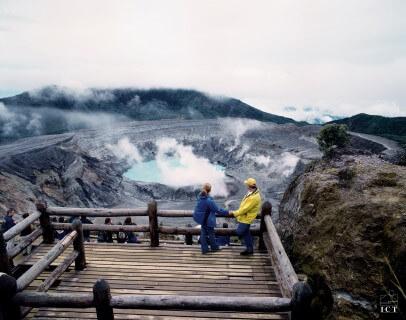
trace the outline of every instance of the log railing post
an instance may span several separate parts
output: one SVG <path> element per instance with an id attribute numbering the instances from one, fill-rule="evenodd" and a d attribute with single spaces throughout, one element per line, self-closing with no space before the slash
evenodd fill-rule
<path id="1" fill-rule="evenodd" d="M 15 278 L 11 276 L 4 273 L 0 273 L 0 320 L 18 320 L 22 319 L 21 310 L 19 306 L 13 302 L 13 298 L 17 292 L 17 282 Z"/>
<path id="2" fill-rule="evenodd" d="M 43 231 L 43 239 L 44 243 L 50 244 L 54 243 L 55 238 L 54 235 L 54 231 L 52 227 L 49 214 L 47 211 L 47 203 L 45 202 L 39 202 L 37 203 L 36 204 L 37 210 L 41 212 L 41 215 L 39 219 L 40 221 L 41 227 Z"/>
<path id="3" fill-rule="evenodd" d="M 310 285 L 306 282 L 301 281 L 296 283 L 293 287 L 293 293 L 291 301 L 291 306 L 292 310 L 290 316 L 290 320 L 305 320 L 314 318 L 311 311 L 311 304 L 313 297 L 313 293 Z"/>
<path id="4" fill-rule="evenodd" d="M 266 216 L 267 215 L 271 216 L 272 212 L 272 204 L 268 201 L 267 201 L 262 204 L 261 214 L 260 227 L 259 244 L 258 249 L 261 251 L 266 251 L 266 247 L 263 239 L 263 235 L 266 231 L 265 215 Z"/>
<path id="5" fill-rule="evenodd" d="M 158 247 L 159 245 L 159 229 L 157 215 L 157 202 L 153 201 L 148 204 L 149 228 L 150 228 L 150 246 L 153 247 Z"/>
<path id="6" fill-rule="evenodd" d="M 79 219 L 75 219 L 72 224 L 72 228 L 77 232 L 77 236 L 73 242 L 74 251 L 75 249 L 78 253 L 78 255 L 75 260 L 75 270 L 83 270 L 86 266 L 85 250 L 84 243 L 83 227 L 82 223 Z"/>
<path id="7" fill-rule="evenodd" d="M 7 243 L 4 238 L 3 234 L 4 233 L 0 231 L 0 272 L 10 275 L 11 275 L 12 267 L 7 251 Z"/>
<path id="8" fill-rule="evenodd" d="M 113 309 L 111 306 L 111 298 L 110 287 L 107 281 L 103 279 L 98 279 L 93 287 L 94 304 L 96 308 L 97 318 L 99 320 L 114 320 L 114 314 Z"/>

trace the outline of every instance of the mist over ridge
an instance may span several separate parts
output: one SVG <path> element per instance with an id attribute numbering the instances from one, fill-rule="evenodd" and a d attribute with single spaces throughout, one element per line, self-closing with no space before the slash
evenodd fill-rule
<path id="1" fill-rule="evenodd" d="M 119 122 L 133 120 L 189 119 L 210 119 L 224 117 L 232 117 L 245 118 L 268 122 L 281 123 L 298 123 L 292 119 L 267 113 L 253 107 L 237 99 L 211 95 L 194 90 L 180 89 L 141 89 L 129 88 L 107 89 L 77 89 L 55 86 L 48 86 L 40 89 L 22 93 L 12 97 L 0 99 L 0 143 L 9 142 L 19 138 L 47 134 L 56 134 L 75 130 L 102 127 L 112 127 Z"/>

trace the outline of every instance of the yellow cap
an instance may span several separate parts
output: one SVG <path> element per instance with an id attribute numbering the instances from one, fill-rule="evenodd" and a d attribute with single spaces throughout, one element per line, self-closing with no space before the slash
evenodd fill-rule
<path id="1" fill-rule="evenodd" d="M 253 178 L 249 178 L 243 182 L 249 187 L 255 187 L 256 185 L 256 180 Z"/>

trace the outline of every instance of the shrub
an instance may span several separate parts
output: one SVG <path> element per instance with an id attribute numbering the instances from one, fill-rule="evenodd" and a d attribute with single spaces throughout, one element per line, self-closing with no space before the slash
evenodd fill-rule
<path id="1" fill-rule="evenodd" d="M 393 187 L 397 186 L 397 182 L 398 178 L 396 173 L 394 172 L 379 172 L 376 178 L 372 180 L 372 184 L 375 186 L 389 187 Z"/>
<path id="2" fill-rule="evenodd" d="M 341 186 L 348 187 L 350 186 L 353 180 L 356 175 L 356 170 L 350 167 L 346 167 L 342 169 L 338 172 L 338 174 L 339 182 Z"/>
<path id="3" fill-rule="evenodd" d="M 330 156 L 336 148 L 337 149 L 343 148 L 349 143 L 349 137 L 347 133 L 347 127 L 344 125 L 332 124 L 328 124 L 323 127 L 318 134 L 317 139 L 319 145 L 319 149 L 322 151 L 325 156 Z"/>

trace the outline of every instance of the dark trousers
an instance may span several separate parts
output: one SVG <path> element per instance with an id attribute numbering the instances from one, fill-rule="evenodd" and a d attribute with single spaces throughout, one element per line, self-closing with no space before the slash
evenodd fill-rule
<path id="1" fill-rule="evenodd" d="M 207 253 L 209 250 L 209 246 L 210 244 L 211 250 L 218 250 L 219 248 L 216 242 L 214 231 L 214 227 L 210 227 L 202 225 L 201 228 L 200 240 L 201 248 L 202 253 Z"/>
<path id="2" fill-rule="evenodd" d="M 252 252 L 253 252 L 253 241 L 252 237 L 250 233 L 250 224 L 240 223 L 239 223 L 236 231 L 237 235 L 244 240 L 244 243 L 247 249 L 247 251 Z"/>

